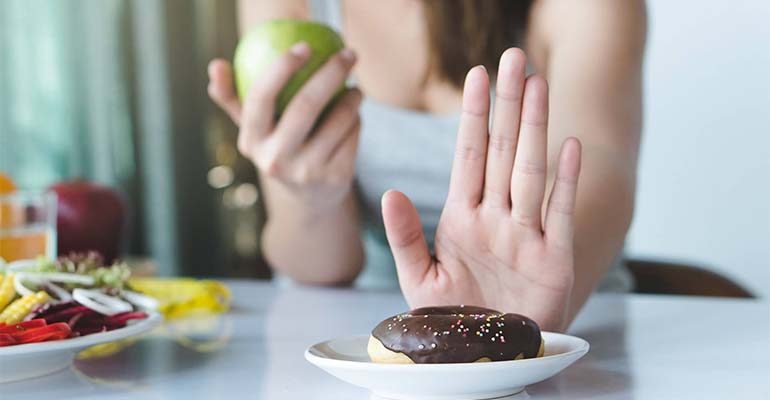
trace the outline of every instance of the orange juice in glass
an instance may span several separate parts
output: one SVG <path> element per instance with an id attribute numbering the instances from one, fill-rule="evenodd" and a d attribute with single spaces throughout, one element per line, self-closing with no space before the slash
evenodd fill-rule
<path id="1" fill-rule="evenodd" d="M 53 192 L 33 191 L 18 191 L 0 195 L 0 258 L 7 262 L 25 259 L 33 259 L 39 256 L 54 258 L 56 254 L 56 196 Z"/>

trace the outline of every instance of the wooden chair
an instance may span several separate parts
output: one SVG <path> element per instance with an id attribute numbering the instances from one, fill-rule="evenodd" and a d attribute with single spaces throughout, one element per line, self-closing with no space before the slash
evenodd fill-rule
<path id="1" fill-rule="evenodd" d="M 667 262 L 627 259 L 626 263 L 635 280 L 635 293 L 681 295 L 742 298 L 754 298 L 753 294 L 728 278 L 716 273 L 697 266 Z"/>

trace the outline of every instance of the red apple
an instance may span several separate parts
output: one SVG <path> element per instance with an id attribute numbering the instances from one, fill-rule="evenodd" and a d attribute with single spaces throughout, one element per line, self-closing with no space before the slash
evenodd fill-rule
<path id="1" fill-rule="evenodd" d="M 59 255 L 67 255 L 73 252 L 79 252 L 96 251 L 102 254 L 107 262 L 111 262 L 118 256 L 124 228 L 125 216 L 125 209 L 120 196 L 111 188 L 80 180 L 55 184 L 51 188 L 57 195 L 58 199 L 57 222 L 57 234 L 58 240 L 57 247 Z"/>

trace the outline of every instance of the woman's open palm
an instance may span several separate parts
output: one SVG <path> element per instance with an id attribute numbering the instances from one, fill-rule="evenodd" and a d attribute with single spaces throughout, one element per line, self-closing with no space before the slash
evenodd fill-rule
<path id="1" fill-rule="evenodd" d="M 475 67 L 467 74 L 463 95 L 463 109 L 448 195 L 435 238 L 435 255 L 430 255 L 416 209 L 405 195 L 391 190 L 383 196 L 383 216 L 387 234 L 397 267 L 400 284 L 410 307 L 449 304 L 464 304 L 485 306 L 507 312 L 517 312 L 533 318 L 546 330 L 560 330 L 564 328 L 574 276 L 573 263 L 573 215 L 581 153 L 580 142 L 572 137 L 562 144 L 553 188 L 543 217 L 543 207 L 546 190 L 547 163 L 548 90 L 546 81 L 537 75 L 525 78 L 526 58 L 520 49 L 509 49 L 501 57 L 497 80 L 495 108 L 490 132 L 489 78 L 484 67 Z"/>

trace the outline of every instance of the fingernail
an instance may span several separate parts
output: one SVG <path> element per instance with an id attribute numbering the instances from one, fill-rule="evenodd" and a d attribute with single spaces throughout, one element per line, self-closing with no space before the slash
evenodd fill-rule
<path id="1" fill-rule="evenodd" d="M 487 72 L 486 67 L 483 65 L 478 65 L 473 68 L 474 72 L 474 75 L 478 77 L 482 75 L 479 74 L 486 74 Z"/>
<path id="2" fill-rule="evenodd" d="M 344 60 L 348 62 L 352 62 L 355 60 L 356 56 L 354 52 L 350 49 L 346 48 L 340 51 L 340 55 Z"/>
<path id="3" fill-rule="evenodd" d="M 310 48 L 308 44 L 305 42 L 298 42 L 291 47 L 290 50 L 291 53 L 297 56 L 305 56 L 310 53 Z"/>
<path id="4" fill-rule="evenodd" d="M 482 65 L 477 65 L 470 70 L 467 76 L 468 83 L 476 84 L 482 81 L 487 72 L 485 67 Z"/>

